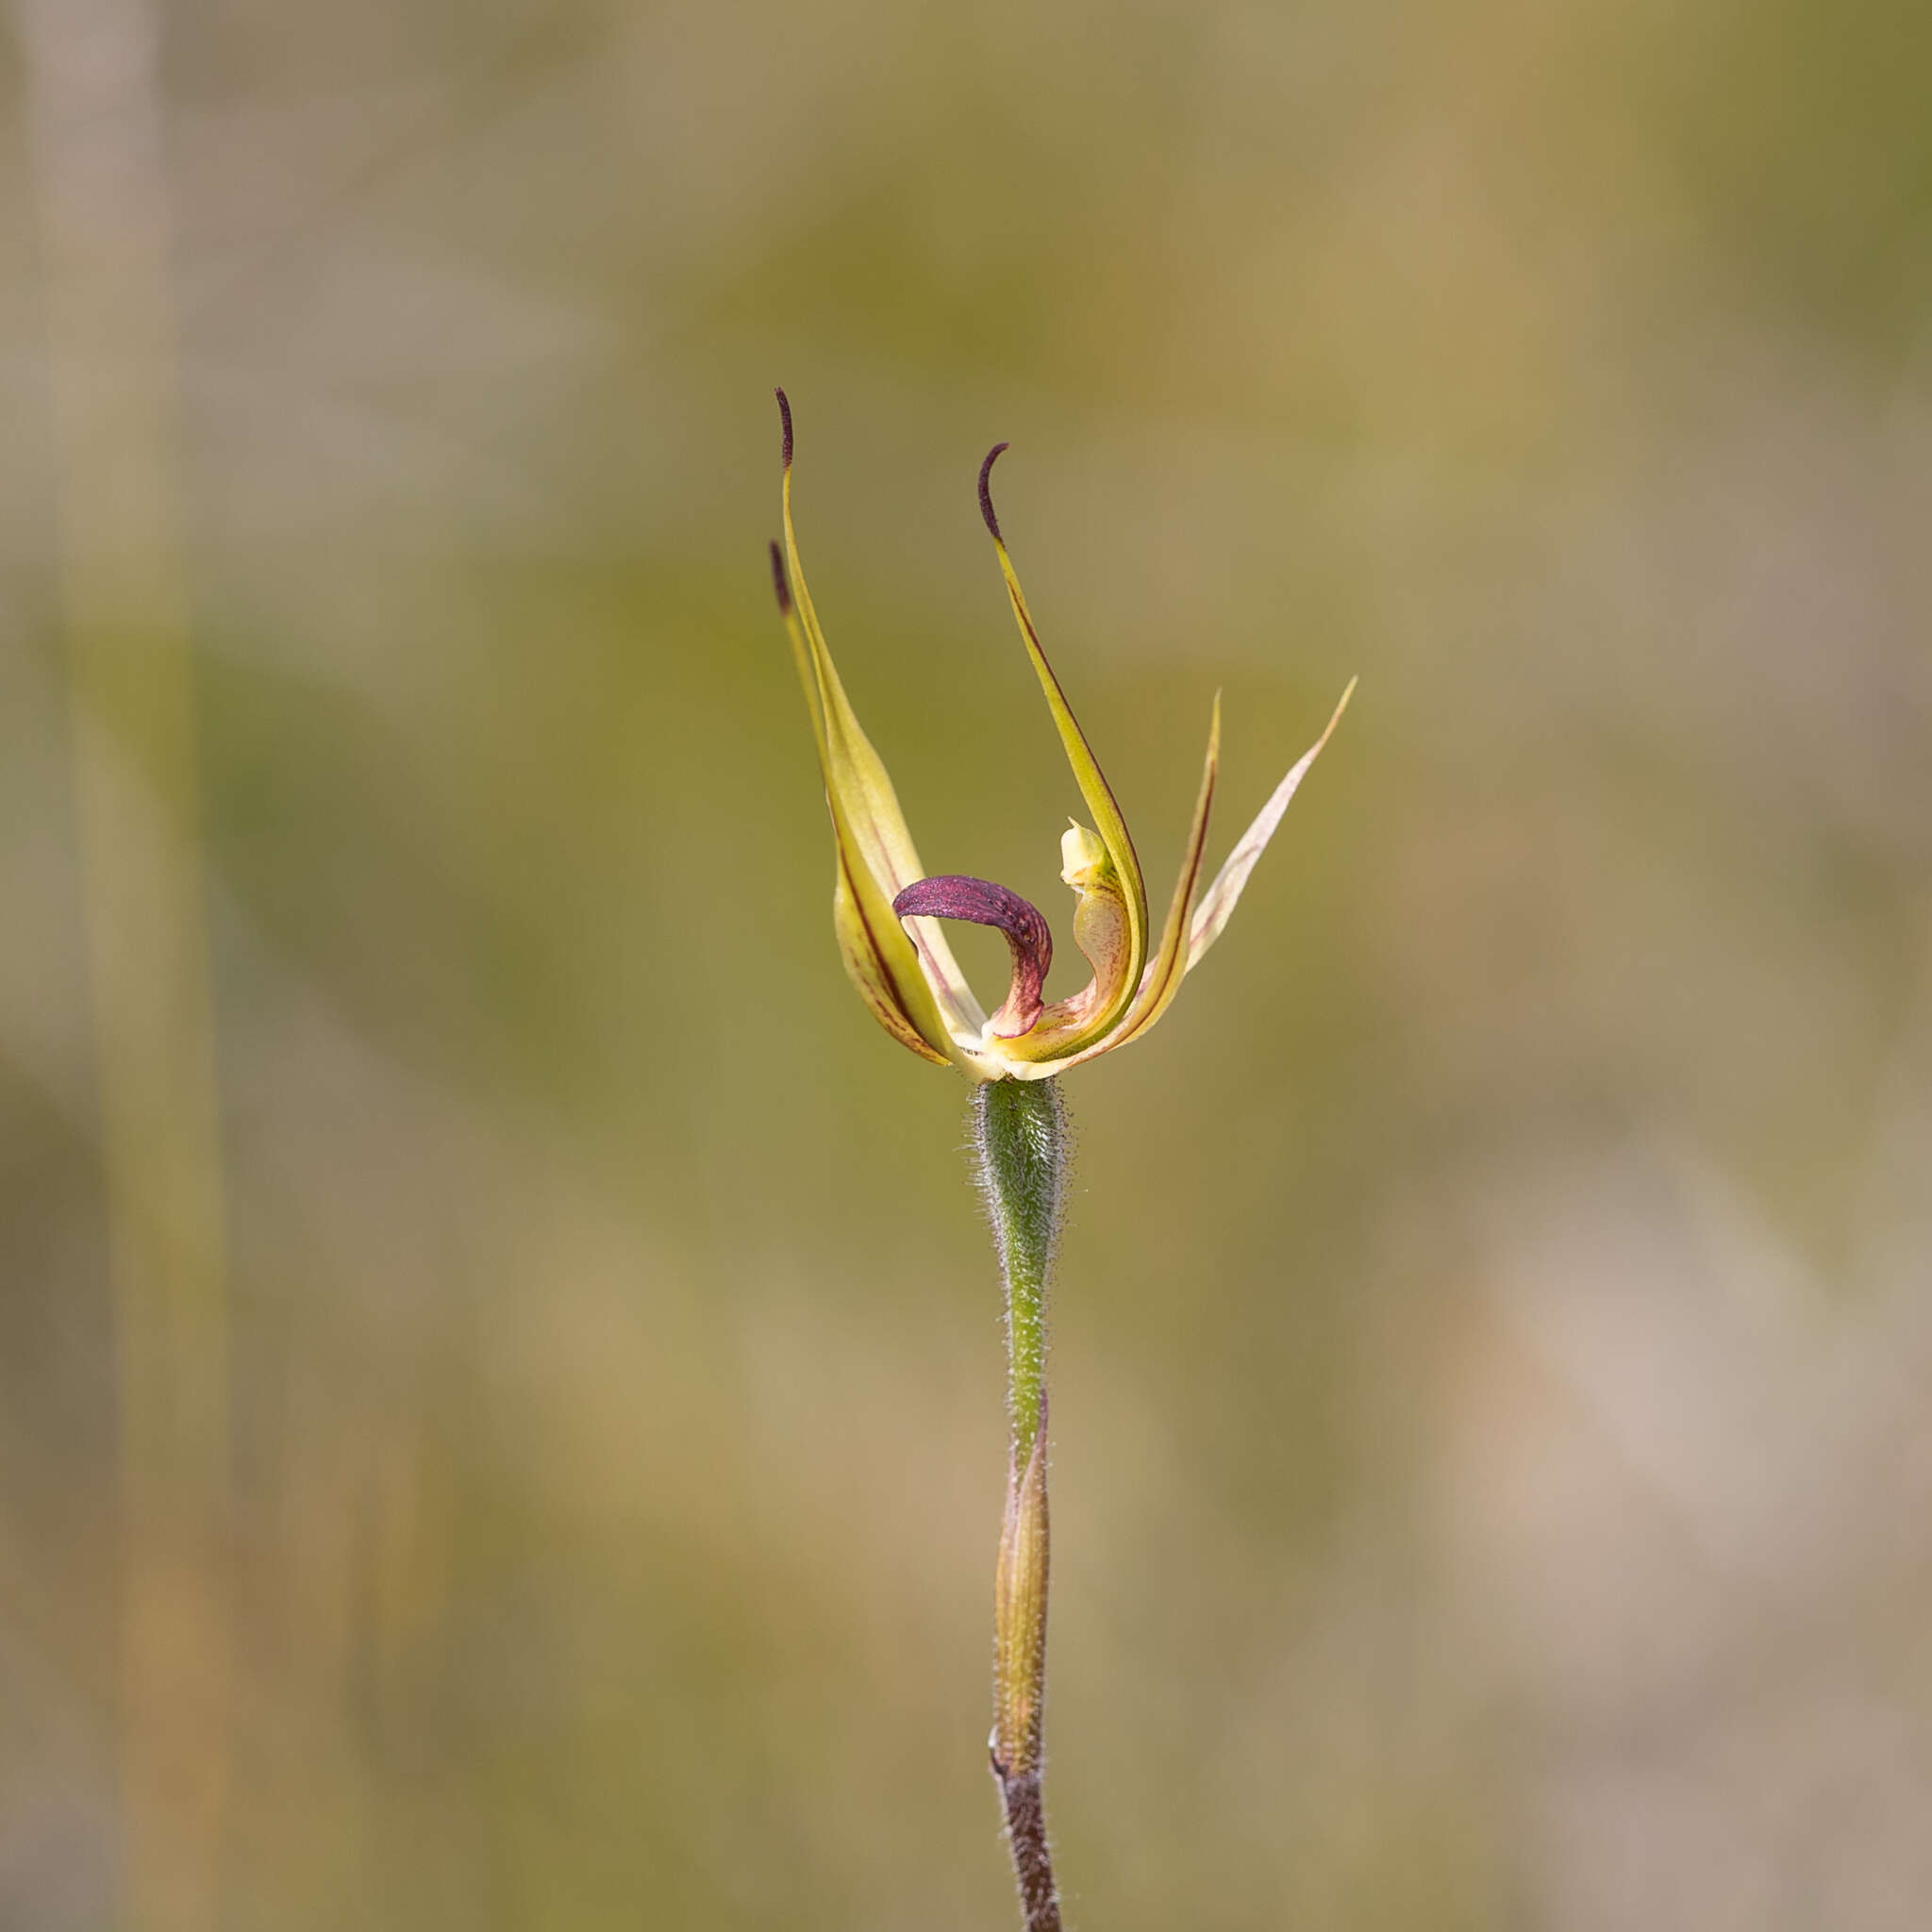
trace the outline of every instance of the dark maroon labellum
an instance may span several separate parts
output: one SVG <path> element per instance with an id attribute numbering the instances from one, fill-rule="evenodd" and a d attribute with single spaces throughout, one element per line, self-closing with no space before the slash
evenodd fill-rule
<path id="1" fill-rule="evenodd" d="M 995 1019 L 993 1030 L 1001 1038 L 1014 1038 L 1030 1030 L 1043 1008 L 1042 988 L 1052 960 L 1052 939 L 1045 918 L 1024 897 L 998 884 L 964 875 L 937 875 L 917 882 L 901 891 L 891 905 L 899 917 L 924 916 L 965 921 L 999 928 L 1007 938 L 1012 958 L 1012 981 L 1007 1002 Z"/>

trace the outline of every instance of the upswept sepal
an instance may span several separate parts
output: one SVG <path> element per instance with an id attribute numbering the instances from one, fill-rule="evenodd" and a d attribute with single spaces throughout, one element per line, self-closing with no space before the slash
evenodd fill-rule
<path id="1" fill-rule="evenodd" d="M 786 554 L 773 562 L 780 608 L 807 698 L 838 848 L 839 871 L 835 877 L 835 916 L 847 965 L 863 995 L 874 973 L 903 1027 L 867 995 L 875 1016 L 901 1040 L 909 1027 L 933 1059 L 958 1059 L 956 1039 L 983 1027 L 983 1018 L 942 935 L 927 921 L 910 934 L 890 908 L 894 894 L 924 874 L 887 771 L 856 718 L 824 639 L 799 558 L 791 506 L 791 473 L 793 435 L 789 402 L 780 390 L 783 474 L 780 498 Z M 838 903 L 841 891 L 850 905 L 841 914 Z"/>

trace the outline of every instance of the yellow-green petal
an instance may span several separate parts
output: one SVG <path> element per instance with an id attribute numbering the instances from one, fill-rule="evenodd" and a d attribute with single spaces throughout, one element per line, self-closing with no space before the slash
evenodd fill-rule
<path id="1" fill-rule="evenodd" d="M 1299 785 L 1339 723 L 1357 683 L 1352 678 L 1319 739 L 1291 768 L 1242 836 L 1203 896 L 1192 922 L 1186 969 L 1190 971 L 1198 963 L 1224 927 L 1253 869 L 1273 836 Z"/>
<path id="2" fill-rule="evenodd" d="M 835 884 L 834 921 L 841 959 L 861 999 L 886 1031 L 917 1055 L 942 1066 L 950 1063 L 947 1053 L 939 1050 L 923 1036 L 917 1023 L 901 1001 L 876 936 L 860 908 L 841 852 Z M 896 920 L 891 931 L 901 933 Z"/>
<path id="3" fill-rule="evenodd" d="M 977 1037 L 985 1018 L 937 924 L 917 920 L 910 934 L 891 912 L 891 898 L 925 874 L 885 767 L 856 718 L 824 638 L 802 569 L 791 508 L 791 425 L 789 406 L 781 391 L 778 395 L 784 425 L 782 507 L 787 568 L 777 572 L 780 601 L 806 694 L 839 850 L 840 883 L 871 937 L 871 955 L 897 1007 L 924 1041 L 945 1057 L 957 1058 L 957 1037 Z"/>
<path id="4" fill-rule="evenodd" d="M 1181 865 L 1164 924 L 1161 941 L 1125 1017 L 1111 1034 L 1082 1057 L 1090 1058 L 1128 1042 L 1153 1026 L 1170 1005 L 1187 971 L 1189 912 L 1201 870 L 1218 771 L 1220 729 L 1220 697 L 1217 692 L 1213 705 L 1203 773 Z"/>
<path id="5" fill-rule="evenodd" d="M 891 904 L 869 867 L 864 848 L 832 780 L 822 693 L 813 675 L 807 640 L 794 607 L 788 600 L 782 608 L 787 630 L 807 692 L 835 837 L 834 924 L 841 958 L 863 1000 L 887 1031 L 918 1053 L 946 1063 L 954 1045 L 936 996 L 910 938 L 891 911 Z"/>
<path id="6" fill-rule="evenodd" d="M 989 454 L 980 473 L 979 492 L 983 517 L 993 541 L 1016 621 L 1079 789 L 1124 891 L 1127 929 L 1127 959 L 1117 992 L 1078 1032 L 1057 1043 L 1060 1053 L 1071 1053 L 1107 1031 L 1118 1020 L 1141 979 L 1147 947 L 1147 903 L 1144 880 L 1125 823 L 1103 773 L 1071 708 L 1041 645 L 998 524 L 989 489 L 992 463 L 1008 445 L 1000 443 Z"/>

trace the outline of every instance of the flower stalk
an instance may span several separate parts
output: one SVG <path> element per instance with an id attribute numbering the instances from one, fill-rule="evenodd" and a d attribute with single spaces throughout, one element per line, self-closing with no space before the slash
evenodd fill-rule
<path id="1" fill-rule="evenodd" d="M 990 1749 L 1028 1932 L 1060 1932 L 1061 1921 L 1041 1804 L 1049 1557 L 1047 1482 L 1046 1298 L 1064 1208 L 1069 1144 L 1058 1074 L 1140 1038 L 1168 1010 L 1182 982 L 1217 941 L 1302 781 L 1336 728 L 1355 686 L 1351 680 L 1321 735 L 1291 768 L 1204 888 L 1204 860 L 1220 762 L 1220 698 L 1210 709 L 1205 762 L 1174 886 L 1163 916 L 1149 900 L 1145 876 L 1119 805 L 1049 660 L 1017 575 L 991 495 L 991 473 L 1007 443 L 995 444 L 979 468 L 977 497 L 1015 622 L 1091 824 L 1073 820 L 1060 836 L 1061 881 L 1074 891 L 1073 941 L 1091 971 L 1087 987 L 1055 1002 L 1044 997 L 1055 949 L 1047 918 L 1010 888 L 966 874 L 928 872 L 920 858 L 885 765 L 861 727 L 835 665 L 805 578 L 792 515 L 793 425 L 789 402 L 779 390 L 782 541 L 771 543 L 774 591 L 803 686 L 834 837 L 833 923 L 842 961 L 864 1004 L 886 1032 L 924 1061 L 957 1067 L 970 1081 L 979 1176 L 1006 1279 L 1010 1437 L 1006 1506 L 995 1580 L 995 1720 Z M 990 1012 L 975 995 L 950 949 L 942 924 L 958 920 L 1000 930 L 1012 957 L 1007 998 Z M 1007 751 L 1006 718 L 977 699 L 960 708 L 994 758 Z"/>
<path id="2" fill-rule="evenodd" d="M 1008 1837 L 1027 1932 L 1059 1932 L 1061 1922 L 1042 1809 L 1043 1723 L 1050 1542 L 1047 1489 L 1047 1293 L 1064 1214 L 1071 1135 L 1058 1079 L 982 1083 L 973 1090 L 973 1114 L 979 1177 L 1005 1279 L 1010 1431 L 1006 1507 L 995 1574 L 994 1724 L 990 1744 L 991 1768 L 1001 1793 Z"/>

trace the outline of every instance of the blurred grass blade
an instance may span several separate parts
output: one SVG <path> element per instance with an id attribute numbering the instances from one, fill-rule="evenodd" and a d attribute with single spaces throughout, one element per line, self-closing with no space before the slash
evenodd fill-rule
<path id="1" fill-rule="evenodd" d="M 123 1923 L 134 1932 L 210 1932 L 220 1920 L 229 1724 L 227 1562 L 230 1441 L 224 1198 L 197 808 L 192 670 L 175 525 L 177 491 L 168 435 L 175 402 L 166 262 L 169 230 L 155 17 L 146 0 L 16 0 L 43 257 L 61 596 L 115 1319 L 121 1514 L 120 1874 Z"/>

